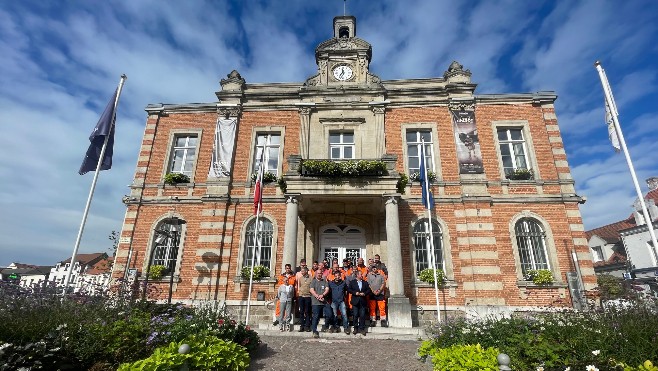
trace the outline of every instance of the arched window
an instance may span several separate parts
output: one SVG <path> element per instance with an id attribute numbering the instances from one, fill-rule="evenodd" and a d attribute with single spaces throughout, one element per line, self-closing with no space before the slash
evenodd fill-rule
<path id="1" fill-rule="evenodd" d="M 248 224 L 246 234 L 243 259 L 243 266 L 251 266 L 252 262 L 252 258 L 254 255 L 254 251 L 257 251 L 255 265 L 261 265 L 270 268 L 272 256 L 273 230 L 273 224 L 267 218 L 259 218 L 258 221 L 259 226 L 256 229 L 256 219 L 253 220 Z"/>
<path id="2" fill-rule="evenodd" d="M 542 227 L 535 219 L 529 218 L 521 218 L 515 225 L 515 231 L 522 273 L 525 276 L 529 270 L 546 269 L 550 269 L 546 246 L 546 235 Z"/>
<path id="3" fill-rule="evenodd" d="M 417 276 L 423 270 L 427 268 L 431 268 L 430 261 L 430 225 L 428 219 L 420 219 L 414 226 L 413 237 L 415 252 L 416 274 Z M 433 244 L 436 268 L 439 269 L 443 269 L 442 238 L 442 234 L 440 226 L 436 221 L 432 221 L 432 240 Z"/>
<path id="4" fill-rule="evenodd" d="M 182 227 L 185 221 L 175 217 L 163 220 L 154 231 L 154 246 L 152 254 L 151 266 L 158 265 L 164 266 L 167 270 L 169 274 L 175 270 L 180 246 Z"/>

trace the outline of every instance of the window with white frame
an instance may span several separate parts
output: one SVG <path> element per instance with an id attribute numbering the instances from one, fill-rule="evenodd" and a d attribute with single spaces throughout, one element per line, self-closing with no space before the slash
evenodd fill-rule
<path id="1" fill-rule="evenodd" d="M 429 220 L 427 218 L 419 220 L 414 226 L 413 233 L 413 240 L 415 255 L 416 276 L 418 276 L 423 269 L 431 268 L 430 255 L 431 248 L 434 248 L 434 253 L 436 269 L 443 269 L 443 256 L 442 252 L 443 248 L 442 243 L 442 234 L 440 226 L 436 221 L 432 221 L 431 230 L 431 235 Z M 430 234 L 432 238 L 430 242 Z"/>
<path id="2" fill-rule="evenodd" d="M 176 135 L 174 139 L 174 144 L 170 163 L 169 172 L 174 173 L 180 173 L 192 177 L 193 169 L 196 157 L 196 150 L 198 138 L 197 135 L 184 134 L 182 135 Z"/>
<path id="3" fill-rule="evenodd" d="M 515 232 L 517 243 L 522 273 L 525 277 L 529 270 L 550 269 L 546 246 L 546 235 L 542 227 L 535 219 L 529 218 L 522 218 L 515 224 Z"/>
<path id="4" fill-rule="evenodd" d="M 264 172 L 268 172 L 273 174 L 278 175 L 279 161 L 279 154 L 281 141 L 281 137 L 280 133 L 258 133 L 256 139 L 256 147 L 254 153 L 254 159 L 253 163 L 254 165 L 253 172 L 256 173 L 259 169 L 261 158 L 263 158 L 264 164 Z"/>
<path id="5" fill-rule="evenodd" d="M 603 253 L 603 251 L 602 246 L 594 246 L 593 248 L 592 246 L 593 261 L 595 262 L 604 261 L 605 259 Z"/>
<path id="6" fill-rule="evenodd" d="M 503 165 L 504 174 L 510 174 L 519 169 L 528 169 L 527 149 L 522 128 L 517 127 L 515 128 L 499 128 L 497 132 L 499 142 L 501 158 Z"/>
<path id="7" fill-rule="evenodd" d="M 354 159 L 354 136 L 353 132 L 336 132 L 329 134 L 329 144 L 330 158 L 339 160 L 340 159 Z"/>
<path id="8" fill-rule="evenodd" d="M 170 218 L 161 222 L 154 232 L 154 245 L 152 255 L 151 266 L 158 265 L 163 266 L 167 269 L 169 274 L 172 274 L 175 269 L 179 252 L 181 237 L 181 227 L 184 222 L 176 218 Z"/>
<path id="9" fill-rule="evenodd" d="M 248 224 L 246 232 L 242 267 L 250 267 L 252 263 L 252 258 L 255 254 L 257 258 L 254 265 L 261 265 L 270 268 L 271 264 L 272 255 L 273 233 L 274 235 L 273 224 L 267 218 L 258 218 L 258 228 L 256 228 L 256 219 L 253 220 Z"/>
<path id="10" fill-rule="evenodd" d="M 406 133 L 407 155 L 407 162 L 409 174 L 413 174 L 420 171 L 420 162 L 421 146 L 424 141 L 425 147 L 425 165 L 428 171 L 434 171 L 433 154 L 433 147 L 431 131 L 427 130 L 408 130 Z"/>

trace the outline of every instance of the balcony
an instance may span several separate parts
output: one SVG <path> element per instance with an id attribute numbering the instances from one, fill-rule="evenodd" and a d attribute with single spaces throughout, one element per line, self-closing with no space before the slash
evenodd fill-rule
<path id="1" fill-rule="evenodd" d="M 385 155 L 380 159 L 331 160 L 327 159 L 303 159 L 297 155 L 291 155 L 288 159 L 288 166 L 289 170 L 284 176 L 287 186 L 287 193 L 292 193 L 326 195 L 363 196 L 367 195 L 378 196 L 384 194 L 397 192 L 397 183 L 399 179 L 399 174 L 395 169 L 397 155 Z"/>

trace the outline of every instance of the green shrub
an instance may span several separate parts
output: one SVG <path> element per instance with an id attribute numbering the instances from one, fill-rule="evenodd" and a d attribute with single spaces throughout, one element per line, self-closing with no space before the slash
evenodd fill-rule
<path id="1" fill-rule="evenodd" d="M 264 172 L 263 175 L 263 182 L 264 184 L 271 183 L 277 181 L 277 178 L 275 174 L 270 172 Z M 256 182 L 256 181 L 258 174 L 257 172 L 251 175 L 251 178 L 252 182 Z"/>
<path id="2" fill-rule="evenodd" d="M 436 348 L 430 341 L 428 346 L 425 341 L 419 350 L 419 356 L 424 357 L 431 356 L 434 370 L 476 371 L 498 371 L 498 366 L 497 357 L 500 352 L 495 348 L 483 348 L 480 344 L 470 345 L 456 345 L 446 348 Z"/>
<path id="3" fill-rule="evenodd" d="M 151 356 L 145 359 L 130 363 L 126 363 L 121 365 L 118 370 L 122 371 L 135 370 L 177 370 L 186 362 L 191 369 L 208 370 L 246 370 L 250 362 L 250 356 L 244 348 L 232 342 L 228 342 L 213 336 L 192 336 L 182 341 L 169 343 L 169 345 L 157 348 Z M 181 354 L 177 351 L 182 344 L 188 344 L 190 347 L 190 352 L 186 354 Z"/>
<path id="4" fill-rule="evenodd" d="M 169 173 L 164 176 L 164 182 L 165 184 L 174 185 L 180 183 L 188 183 L 190 182 L 190 178 L 186 175 L 181 173 Z"/>
<path id="5" fill-rule="evenodd" d="M 420 173 L 418 172 L 414 172 L 409 175 L 409 180 L 412 182 L 420 182 Z M 428 170 L 427 174 L 427 178 L 429 182 L 429 183 L 433 183 L 437 178 L 436 173 Z"/>
<path id="6" fill-rule="evenodd" d="M 158 280 L 162 278 L 165 274 L 167 270 L 167 268 L 163 265 L 151 265 L 148 272 L 149 278 L 150 279 L 154 280 Z"/>
<path id="7" fill-rule="evenodd" d="M 407 175 L 405 174 L 400 174 L 400 178 L 397 183 L 396 188 L 397 186 L 397 192 L 403 194 L 406 192 L 406 187 L 409 181 L 409 179 Z"/>
<path id="8" fill-rule="evenodd" d="M 506 173 L 506 178 L 512 180 L 530 180 L 534 179 L 534 173 L 532 169 L 524 169 L 520 168 L 513 171 Z"/>
<path id="9" fill-rule="evenodd" d="M 434 284 L 434 270 L 430 268 L 426 268 L 420 272 L 419 277 L 418 275 L 419 280 L 432 284 Z M 445 275 L 443 270 L 439 269 L 437 269 L 436 274 L 438 282 L 438 285 L 442 285 L 445 283 L 446 279 Z"/>
<path id="10" fill-rule="evenodd" d="M 524 278 L 529 281 L 531 281 L 536 284 L 541 285 L 550 284 L 554 282 L 552 271 L 545 269 L 540 269 L 536 270 L 529 270 L 526 274 Z"/>
<path id="11" fill-rule="evenodd" d="M 303 160 L 300 167 L 301 175 L 336 178 L 341 177 L 372 176 L 382 175 L 387 173 L 386 163 L 382 161 L 372 160 L 354 160 L 344 161 L 320 160 Z"/>
<path id="12" fill-rule="evenodd" d="M 253 280 L 258 281 L 262 279 L 270 276 L 270 268 L 260 265 L 255 265 L 253 273 Z M 251 266 L 244 266 L 241 271 L 241 279 L 249 280 L 251 276 Z"/>

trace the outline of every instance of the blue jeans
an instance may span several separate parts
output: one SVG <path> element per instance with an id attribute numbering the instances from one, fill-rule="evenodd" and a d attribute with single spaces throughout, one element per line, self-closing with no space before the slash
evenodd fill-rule
<path id="1" fill-rule="evenodd" d="M 331 308 L 329 304 L 323 304 L 319 305 L 312 305 L 312 319 L 311 328 L 312 332 L 318 332 L 317 329 L 321 313 L 324 312 L 325 322 L 325 327 L 329 325 L 331 319 L 332 313 Z"/>
<path id="2" fill-rule="evenodd" d="M 333 319 L 332 323 L 334 327 L 338 327 L 338 319 L 337 315 L 339 309 L 342 316 L 343 328 L 346 329 L 349 327 L 348 322 L 348 314 L 346 310 L 346 306 L 344 301 L 339 301 L 341 302 L 333 302 L 332 301 L 331 306 L 333 313 Z"/>

